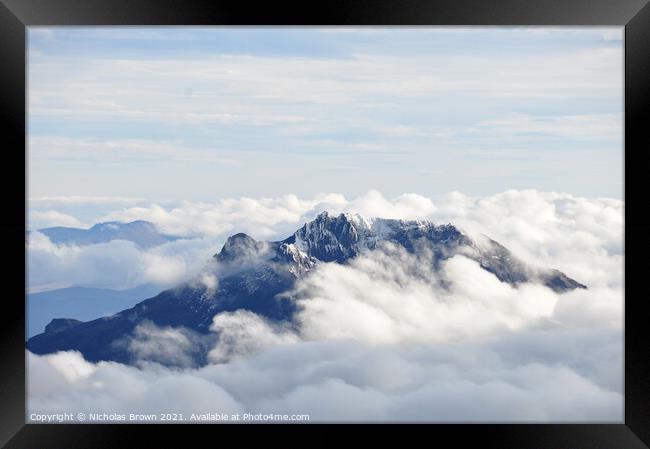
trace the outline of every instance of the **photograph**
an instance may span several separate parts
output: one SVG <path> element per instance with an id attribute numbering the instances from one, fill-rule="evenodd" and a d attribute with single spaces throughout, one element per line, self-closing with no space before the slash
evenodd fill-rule
<path id="1" fill-rule="evenodd" d="M 314 423 L 619 424 L 625 423 L 624 276 L 624 196 L 625 26 L 73 26 L 31 25 L 25 29 L 26 187 L 25 272 L 25 422 L 29 424 L 310 424 Z"/>

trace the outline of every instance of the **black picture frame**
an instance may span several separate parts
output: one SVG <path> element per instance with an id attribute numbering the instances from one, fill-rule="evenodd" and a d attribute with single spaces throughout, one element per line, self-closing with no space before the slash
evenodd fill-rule
<path id="1" fill-rule="evenodd" d="M 261 437 L 272 443 L 276 435 L 286 444 L 288 433 L 296 430 L 316 432 L 321 443 L 337 443 L 339 438 L 322 425 L 292 426 L 281 425 L 225 426 L 97 425 L 25 424 L 25 308 L 20 299 L 26 293 L 19 279 L 24 279 L 24 241 L 26 205 L 21 194 L 26 185 L 26 106 L 25 99 L 26 27 L 40 25 L 453 25 L 625 25 L 625 175 L 624 179 L 626 260 L 625 265 L 625 416 L 623 424 L 539 424 L 461 425 L 377 426 L 368 429 L 373 436 L 383 438 L 395 430 L 418 431 L 428 442 L 453 441 L 454 446 L 477 445 L 502 448 L 647 448 L 650 443 L 650 351 L 647 344 L 650 335 L 644 284 L 648 265 L 650 222 L 645 192 L 647 166 L 643 162 L 648 145 L 644 139 L 650 111 L 650 6 L 647 0 L 401 0 L 330 0 L 326 2 L 293 4 L 285 3 L 212 0 L 0 0 L 0 125 L 3 129 L 3 171 L 0 181 L 5 194 L 4 213 L 0 214 L 4 266 L 3 299 L 1 308 L 0 407 L 0 443 L 10 448 L 79 447 L 137 447 L 136 437 L 146 446 L 152 446 L 154 439 L 165 442 L 158 447 L 197 441 L 199 432 L 217 444 L 223 444 L 224 433 L 235 433 L 239 445 Z"/>

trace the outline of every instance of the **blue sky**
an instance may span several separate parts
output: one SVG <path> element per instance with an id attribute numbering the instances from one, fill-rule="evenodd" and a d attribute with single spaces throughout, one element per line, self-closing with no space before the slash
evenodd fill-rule
<path id="1" fill-rule="evenodd" d="M 30 198 L 57 196 L 135 197 L 155 201 L 210 201 L 225 197 L 295 195 L 302 197 L 330 191 L 354 197 L 375 188 L 390 196 L 411 192 L 433 197 L 455 190 L 471 195 L 488 195 L 509 189 L 559 191 L 584 196 L 622 197 L 623 28 L 412 27 L 358 28 L 205 28 L 29 27 L 28 189 Z"/>

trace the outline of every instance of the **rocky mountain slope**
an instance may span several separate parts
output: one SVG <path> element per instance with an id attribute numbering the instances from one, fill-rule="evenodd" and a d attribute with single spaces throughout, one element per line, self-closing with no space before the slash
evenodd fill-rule
<path id="1" fill-rule="evenodd" d="M 325 212 L 303 226 L 285 240 L 272 242 L 260 242 L 245 234 L 236 234 L 230 237 L 205 271 L 215 279 L 213 283 L 194 280 L 158 294 L 114 315 L 85 322 L 66 319 L 52 320 L 45 332 L 27 340 L 27 348 L 34 353 L 41 354 L 64 350 L 79 350 L 88 361 L 111 360 L 132 364 L 133 358 L 124 342 L 139 323 L 152 322 L 158 326 L 181 327 L 191 332 L 207 335 L 214 316 L 220 312 L 244 309 L 277 321 L 291 322 L 297 306 L 282 295 L 292 289 L 296 280 L 308 275 L 318 264 L 327 263 L 343 264 L 365 252 L 374 250 L 385 244 L 399 245 L 410 253 L 421 254 L 426 251 L 433 270 L 438 270 L 443 261 L 459 253 L 478 262 L 482 268 L 493 274 L 500 280 L 514 286 L 524 282 L 540 283 L 560 293 L 577 288 L 587 288 L 558 270 L 529 267 L 512 255 L 508 249 L 486 237 L 476 242 L 451 224 L 436 226 L 430 222 L 384 219 L 367 219 L 358 215 L 346 214 L 331 216 Z M 198 366 L 205 361 L 203 356 L 199 356 Z"/>

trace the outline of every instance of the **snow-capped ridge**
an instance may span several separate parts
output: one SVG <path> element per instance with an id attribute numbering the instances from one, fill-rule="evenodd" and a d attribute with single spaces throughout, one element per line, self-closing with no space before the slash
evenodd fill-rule
<path id="1" fill-rule="evenodd" d="M 258 241 L 246 234 L 238 233 L 228 238 L 206 274 L 215 277 L 204 283 L 189 282 L 163 292 L 111 317 L 85 322 L 61 320 L 55 322 L 43 333 L 30 338 L 27 345 L 29 350 L 37 354 L 44 354 L 66 349 L 78 350 L 90 361 L 111 360 L 129 364 L 132 360 L 128 348 L 116 345 L 116 336 L 128 335 L 140 324 L 150 321 L 159 326 L 181 327 L 203 334 L 209 333 L 215 314 L 245 309 L 275 322 L 291 323 L 299 305 L 287 298 L 299 279 L 308 276 L 322 263 L 348 264 L 364 252 L 385 249 L 382 245 L 391 246 L 385 255 L 390 258 L 395 249 L 415 255 L 423 270 L 430 270 L 433 276 L 444 276 L 444 262 L 458 255 L 472 260 L 500 281 L 515 287 L 523 283 L 539 283 L 559 293 L 586 287 L 557 270 L 533 269 L 518 259 L 504 246 L 488 238 L 479 244 L 450 224 L 438 225 L 425 221 L 367 218 L 351 213 L 333 215 L 323 212 L 313 220 L 305 224 L 284 240 L 272 242 Z M 198 359 L 197 366 L 205 363 L 204 359 Z"/>

